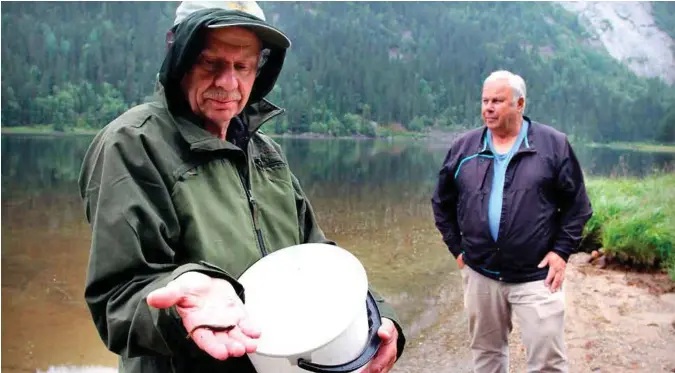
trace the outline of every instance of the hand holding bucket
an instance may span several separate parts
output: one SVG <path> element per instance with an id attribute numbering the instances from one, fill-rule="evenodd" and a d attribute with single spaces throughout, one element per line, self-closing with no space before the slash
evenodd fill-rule
<path id="1" fill-rule="evenodd" d="M 248 354 L 258 373 L 354 372 L 361 372 L 378 352 L 381 342 L 377 332 L 381 324 L 381 318 L 375 301 L 369 292 L 366 272 L 359 260 L 346 250 L 332 245 L 322 244 L 302 244 L 278 250 L 258 261 L 237 280 L 245 287 L 246 308 L 252 322 L 259 326 L 262 333 L 255 353 Z M 378 364 L 389 365 L 384 360 Z"/>

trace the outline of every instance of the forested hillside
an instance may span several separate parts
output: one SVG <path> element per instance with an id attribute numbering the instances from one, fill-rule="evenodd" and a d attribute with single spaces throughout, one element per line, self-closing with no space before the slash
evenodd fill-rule
<path id="1" fill-rule="evenodd" d="M 594 140 L 644 140 L 675 141 L 675 89 L 656 79 L 640 79 L 602 50 L 585 42 L 586 33 L 575 16 L 554 3 L 520 3 L 372 2 L 279 3 L 261 2 L 269 20 L 282 29 L 293 39 L 293 46 L 271 99 L 288 110 L 284 118 L 266 126 L 268 131 L 300 133 L 310 131 L 339 135 L 374 134 L 375 128 L 402 127 L 413 132 L 433 126 L 458 129 L 478 125 L 481 82 L 492 70 L 505 68 L 521 74 L 528 82 L 528 114 L 540 121 L 547 122 L 578 137 Z M 72 128 L 100 128 L 124 110 L 150 97 L 157 72 L 163 58 L 165 33 L 171 25 L 176 3 L 152 2 L 2 2 L 2 126 L 25 126 L 52 124 L 57 131 Z M 660 27 L 675 27 L 672 13 L 656 17 Z M 658 9 L 668 12 L 673 6 L 660 4 Z"/>

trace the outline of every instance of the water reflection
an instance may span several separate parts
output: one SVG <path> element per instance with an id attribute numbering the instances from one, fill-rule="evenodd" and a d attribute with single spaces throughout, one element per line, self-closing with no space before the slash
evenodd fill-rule
<path id="1" fill-rule="evenodd" d="M 277 140 L 286 152 L 289 162 L 303 184 L 310 187 L 320 182 L 364 186 L 371 186 L 395 183 L 411 186 L 432 182 L 447 150 L 447 144 L 431 144 L 423 140 L 399 141 L 302 139 L 278 138 Z M 82 158 L 91 142 L 92 136 L 38 136 L 2 135 L 2 185 L 3 199 L 10 193 L 33 191 L 37 193 L 61 188 L 68 194 L 77 180 Z M 659 171 L 672 171 L 675 164 L 675 153 L 656 153 L 575 146 L 575 151 L 587 175 L 602 176 L 644 176 Z"/>
<path id="2" fill-rule="evenodd" d="M 63 136 L 59 137 L 47 136 L 22 136 L 16 135 L 8 136 L 2 135 L 2 188 L 3 200 L 7 197 L 12 198 L 18 193 L 32 192 L 39 195 L 47 191 L 54 191 L 59 190 L 67 194 L 78 191 L 72 187 L 76 185 L 82 159 L 92 139 L 92 136 Z"/>
<path id="3" fill-rule="evenodd" d="M 616 150 L 608 148 L 596 148 L 577 146 L 575 151 L 587 175 L 614 177 L 642 177 L 659 172 L 673 172 L 675 169 L 675 154 L 671 153 L 658 153 L 623 150 Z"/>
<path id="4" fill-rule="evenodd" d="M 320 223 L 328 236 L 355 253 L 364 263 L 371 281 L 395 306 L 403 320 L 409 337 L 408 352 L 397 367 L 396 372 L 419 372 L 422 366 L 432 370 L 460 371 L 465 368 L 468 356 L 465 346 L 465 322 L 463 318 L 460 280 L 453 263 L 434 228 L 429 201 L 438 169 L 445 155 L 445 147 L 431 146 L 425 142 L 390 143 L 385 141 L 357 140 L 315 140 L 282 138 L 278 140 L 287 153 L 288 160 L 314 205 Z M 2 372 L 29 372 L 59 364 L 116 366 L 116 358 L 105 350 L 94 329 L 82 299 L 90 232 L 85 222 L 76 184 L 82 158 L 91 140 L 89 136 L 54 137 L 2 136 Z M 674 155 L 614 151 L 607 149 L 578 148 L 577 153 L 587 174 L 641 176 L 673 164 Z M 445 354 L 422 353 L 425 345 L 433 345 Z M 444 333 L 432 332 L 440 326 Z"/>

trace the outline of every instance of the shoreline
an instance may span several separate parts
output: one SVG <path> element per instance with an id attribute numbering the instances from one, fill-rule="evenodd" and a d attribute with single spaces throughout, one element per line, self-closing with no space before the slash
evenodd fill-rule
<path id="1" fill-rule="evenodd" d="M 430 134 L 424 133 L 411 133 L 402 135 L 384 136 L 377 136 L 371 137 L 362 135 L 342 136 L 335 136 L 308 132 L 295 134 L 287 133 L 280 134 L 268 132 L 260 131 L 271 138 L 284 138 L 318 140 L 391 140 L 407 139 L 412 140 L 427 140 L 436 138 Z M 35 129 L 28 127 L 1 127 L 0 134 L 5 135 L 54 136 L 77 136 L 82 135 L 95 136 L 101 129 L 94 130 L 60 131 L 56 131 L 49 129 Z"/>
<path id="2" fill-rule="evenodd" d="M 2 127 L 0 133 L 4 136 L 37 136 L 52 137 L 75 136 L 95 136 L 100 130 L 89 130 L 67 131 L 62 132 L 58 131 L 48 130 L 38 130 L 40 129 L 33 130 L 24 128 L 16 129 L 10 129 L 13 127 Z"/>
<path id="3" fill-rule="evenodd" d="M 371 137 L 363 135 L 337 136 L 309 132 L 301 133 L 286 133 L 280 134 L 262 131 L 267 135 L 274 138 L 312 139 L 325 140 L 377 140 L 396 141 L 400 140 L 425 141 L 431 144 L 443 144 L 443 146 L 447 146 L 456 138 L 468 129 L 460 131 L 446 131 L 433 128 L 426 132 L 408 132 L 396 133 L 389 135 L 380 135 Z M 602 143 L 591 141 L 581 141 L 580 144 L 593 148 L 604 148 L 608 149 L 641 152 L 647 152 L 665 154 L 671 154 L 675 153 L 675 143 L 653 143 L 641 141 L 631 142 L 616 142 Z M 83 130 L 79 129 L 75 131 L 68 130 L 63 132 L 45 128 L 46 127 L 28 127 L 24 126 L 16 127 L 1 126 L 1 135 L 26 135 L 49 136 L 58 136 L 85 135 L 92 136 L 97 134 L 100 130 L 89 129 Z"/>

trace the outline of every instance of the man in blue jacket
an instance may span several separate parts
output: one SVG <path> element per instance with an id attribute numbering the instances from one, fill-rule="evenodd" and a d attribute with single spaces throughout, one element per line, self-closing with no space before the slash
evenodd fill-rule
<path id="1" fill-rule="evenodd" d="M 462 272 L 465 308 L 469 318 L 469 332 L 475 372 L 508 373 L 508 335 L 512 328 L 511 317 L 514 312 L 521 326 L 523 342 L 527 350 L 528 372 L 568 372 L 564 340 L 564 299 L 563 284 L 567 259 L 579 245 L 584 226 L 593 213 L 585 188 L 583 173 L 566 135 L 550 127 L 533 121 L 523 115 L 526 101 L 526 87 L 523 78 L 508 71 L 495 71 L 485 80 L 482 93 L 482 116 L 485 126 L 468 132 L 452 144 L 443 163 L 432 202 L 436 225 Z"/>

